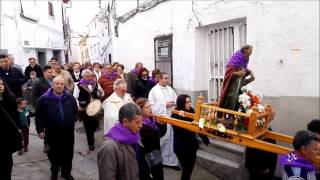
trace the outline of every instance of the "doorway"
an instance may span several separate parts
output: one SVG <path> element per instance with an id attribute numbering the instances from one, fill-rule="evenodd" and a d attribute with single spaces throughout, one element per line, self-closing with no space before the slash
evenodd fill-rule
<path id="1" fill-rule="evenodd" d="M 159 69 L 162 72 L 166 72 L 169 76 L 171 78 L 170 85 L 171 86 L 173 87 L 173 80 L 172 61 L 172 34 L 169 35 L 159 36 L 158 36 L 154 38 L 154 46 L 155 64 L 155 68 Z"/>
<path id="2" fill-rule="evenodd" d="M 247 34 L 247 26 L 244 19 L 243 21 L 223 23 L 224 24 L 216 26 L 209 27 L 208 44 L 210 50 L 209 55 L 209 94 L 208 92 L 209 97 L 209 101 L 218 101 L 220 94 L 223 82 L 225 71 L 225 66 L 232 55 L 235 51 L 240 49 L 240 47 L 246 44 Z"/>
<path id="3" fill-rule="evenodd" d="M 55 57 L 60 61 L 58 62 L 62 63 L 61 54 L 61 50 L 53 50 L 53 57 Z"/>
<path id="4" fill-rule="evenodd" d="M 47 61 L 46 60 L 46 56 L 45 51 L 37 51 L 37 55 L 38 63 L 41 67 L 44 67 L 45 66 Z"/>

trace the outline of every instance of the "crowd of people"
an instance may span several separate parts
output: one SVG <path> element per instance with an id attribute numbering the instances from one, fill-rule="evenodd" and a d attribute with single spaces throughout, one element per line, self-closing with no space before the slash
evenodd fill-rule
<path id="1" fill-rule="evenodd" d="M 117 63 L 100 64 L 96 62 L 92 64 L 88 62 L 83 64 L 76 62 L 62 65 L 56 57 L 51 58 L 47 65 L 40 67 L 34 57 L 28 59 L 29 63 L 24 72 L 20 66 L 15 64 L 13 55 L 0 54 L 0 115 L 2 123 L 0 134 L 6 147 L 1 148 L 0 159 L 0 179 L 6 180 L 11 179 L 12 164 L 12 154 L 18 151 L 19 156 L 28 153 L 30 117 L 35 117 L 35 126 L 39 137 L 45 141 L 43 150 L 47 155 L 51 165 L 51 180 L 57 180 L 60 169 L 62 177 L 68 180 L 74 179 L 71 173 L 73 160 L 75 121 L 83 122 L 89 151 L 95 151 L 95 141 L 94 134 L 99 125 L 99 119 L 103 119 L 104 142 L 99 148 L 97 154 L 97 161 L 100 180 L 152 180 L 164 180 L 164 166 L 181 171 L 181 180 L 189 180 L 191 176 L 195 163 L 199 140 L 196 133 L 174 126 L 156 121 L 153 115 L 161 115 L 190 122 L 194 120 L 185 116 L 185 112 L 194 113 L 190 96 L 183 94 L 177 95 L 174 89 L 170 86 L 169 75 L 157 69 L 150 71 L 139 62 L 126 74 L 124 65 Z M 319 120 L 313 120 L 308 127 L 309 131 L 300 131 L 295 135 L 293 145 L 295 151 L 286 156 L 281 156 L 280 160 L 284 171 L 283 179 L 295 176 L 300 176 L 310 180 L 316 177 L 317 170 L 312 163 L 319 152 Z M 222 96 L 219 107 L 236 110 L 239 88 L 244 85 L 254 80 L 253 73 L 247 67 L 252 50 L 252 46 L 244 46 L 231 57 L 227 67 L 225 80 L 222 89 Z M 246 164 L 250 174 L 250 179 L 270 179 L 274 173 L 277 157 L 271 154 L 267 160 L 273 162 L 259 169 L 254 164 L 259 157 L 251 155 L 262 151 L 251 151 L 247 149 Z M 96 115 L 88 115 L 87 108 L 94 100 L 102 103 Z M 205 145 L 209 145 L 210 141 L 206 136 L 198 135 Z M 178 110 L 180 114 L 172 114 L 172 110 Z M 251 75 L 250 79 L 245 77 Z"/>

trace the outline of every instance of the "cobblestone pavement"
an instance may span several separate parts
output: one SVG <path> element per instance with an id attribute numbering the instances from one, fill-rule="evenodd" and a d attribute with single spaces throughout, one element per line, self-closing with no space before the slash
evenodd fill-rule
<path id="1" fill-rule="evenodd" d="M 14 163 L 12 175 L 12 180 L 49 180 L 51 175 L 50 168 L 50 164 L 46 155 L 43 151 L 43 140 L 38 138 L 35 129 L 33 121 L 30 128 L 30 139 L 29 152 L 19 155 L 16 153 L 13 155 Z M 86 138 L 83 127 L 82 122 L 77 122 L 76 124 L 75 143 L 72 174 L 77 180 L 98 180 L 98 170 L 96 162 L 96 152 L 98 148 L 101 144 L 103 139 L 102 136 L 102 130 L 100 129 L 95 133 L 96 149 L 95 151 L 91 152 L 88 149 Z M 196 163 L 192 176 L 191 180 L 218 180 L 214 176 L 210 174 L 205 170 L 199 167 Z M 180 175 L 181 171 L 177 171 L 170 169 L 165 168 L 164 171 L 166 180 L 176 180 L 180 179 Z M 61 177 L 58 178 L 62 179 Z"/>

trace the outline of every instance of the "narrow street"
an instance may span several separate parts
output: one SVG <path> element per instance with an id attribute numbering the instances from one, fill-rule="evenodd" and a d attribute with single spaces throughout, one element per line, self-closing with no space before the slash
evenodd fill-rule
<path id="1" fill-rule="evenodd" d="M 43 141 L 37 136 L 34 125 L 34 120 L 32 120 L 30 131 L 30 139 L 29 152 L 25 153 L 21 156 L 16 153 L 13 155 L 14 163 L 12 175 L 12 180 L 49 180 L 51 175 L 50 168 L 50 164 L 46 155 L 43 151 Z M 98 148 L 102 142 L 102 130 L 100 129 L 96 132 L 95 136 L 96 144 L 96 150 L 90 153 L 86 144 L 86 138 L 83 132 L 84 131 L 82 122 L 76 122 L 75 144 L 74 153 L 72 174 L 76 180 L 98 180 L 98 168 L 96 162 L 96 155 Z M 196 165 L 193 171 L 192 180 L 219 180 L 196 164 Z M 180 179 L 180 175 L 181 171 L 177 171 L 170 169 L 164 168 L 166 180 L 176 180 Z"/>

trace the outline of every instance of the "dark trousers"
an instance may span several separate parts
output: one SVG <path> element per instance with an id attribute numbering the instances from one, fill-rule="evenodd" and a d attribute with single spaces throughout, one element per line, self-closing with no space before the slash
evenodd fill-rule
<path id="1" fill-rule="evenodd" d="M 151 168 L 150 167 L 150 172 L 153 178 L 151 179 L 156 180 L 162 180 L 164 179 L 163 166 L 161 163 L 157 165 Z"/>
<path id="2" fill-rule="evenodd" d="M 267 173 L 259 172 L 255 170 L 249 170 L 249 172 L 250 180 L 272 180 L 274 178 L 273 173 L 271 174 L 272 173 Z"/>
<path id="3" fill-rule="evenodd" d="M 11 180 L 11 176 L 13 163 L 12 154 L 10 153 L 2 153 L 1 151 L 0 158 L 0 179 L 3 180 Z"/>
<path id="4" fill-rule="evenodd" d="M 48 153 L 47 154 L 49 160 L 51 164 L 51 172 L 54 173 L 58 173 L 61 168 L 61 171 L 62 175 L 67 175 L 71 174 L 73 156 L 74 144 L 74 130 L 59 130 L 54 133 L 52 132 L 46 132 L 49 136 L 47 140 L 48 144 L 50 148 Z"/>
<path id="5" fill-rule="evenodd" d="M 94 134 L 96 130 L 99 125 L 99 124 L 98 120 L 94 117 L 88 116 L 85 111 L 81 111 L 80 113 L 80 117 L 83 122 L 84 127 L 87 139 L 87 142 L 89 146 L 92 145 L 94 145 Z"/>
<path id="6" fill-rule="evenodd" d="M 181 180 L 190 180 L 191 175 L 195 164 L 196 156 L 196 151 L 189 151 L 189 152 L 185 150 L 177 151 L 175 149 L 175 154 L 176 154 L 180 162 L 182 170 Z"/>
<path id="7" fill-rule="evenodd" d="M 29 129 L 30 128 L 26 127 L 21 129 L 22 133 L 22 137 L 24 148 L 27 148 L 29 143 Z"/>

